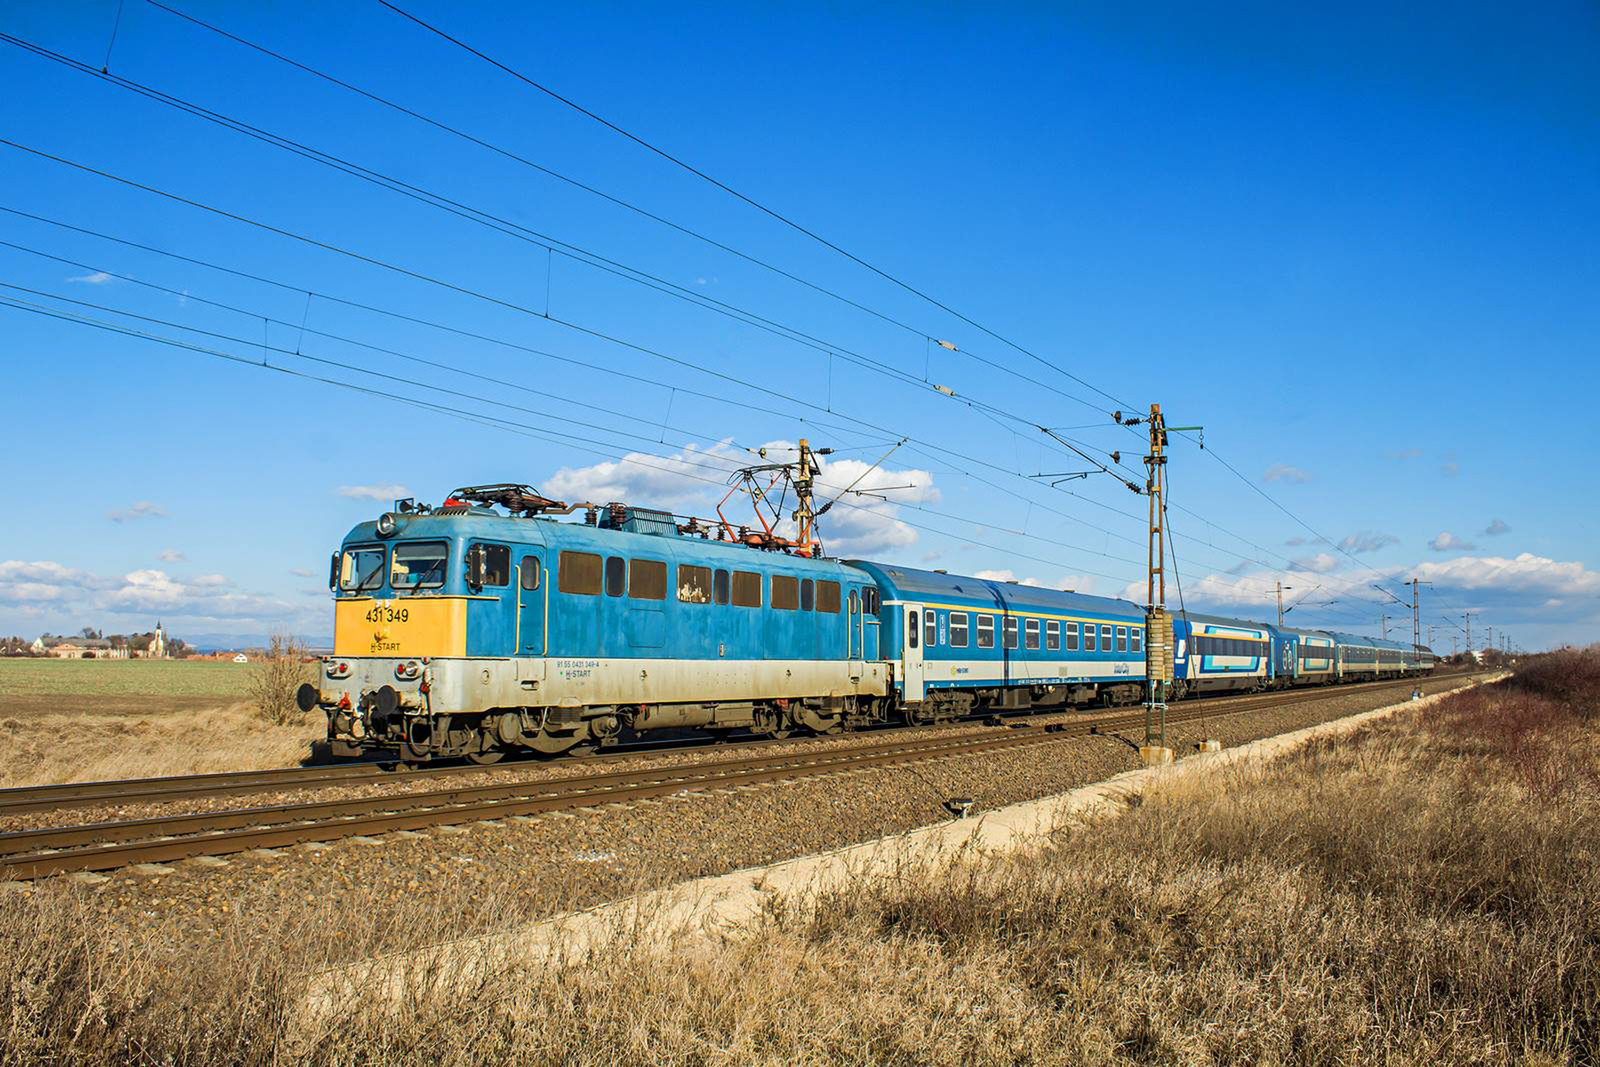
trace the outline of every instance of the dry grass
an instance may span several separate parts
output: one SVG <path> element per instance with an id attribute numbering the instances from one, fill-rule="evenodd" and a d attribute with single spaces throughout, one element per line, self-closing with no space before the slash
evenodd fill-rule
<path id="1" fill-rule="evenodd" d="M 305 761 L 313 743 L 326 735 L 322 716 L 303 716 L 290 704 L 293 713 L 280 722 L 266 721 L 247 699 L 258 666 L 216 662 L 0 659 L 0 750 L 8 755 L 0 765 L 0 787 L 281 767 Z"/>
<path id="2" fill-rule="evenodd" d="M 420 899 L 377 915 L 354 899 L 330 902 L 317 927 L 288 928 L 272 916 L 247 916 L 206 952 L 176 951 L 153 936 L 111 932 L 92 920 L 92 894 L 74 887 L 0 899 L 1 1055 L 10 1062 L 195 1062 L 1084 1063 L 1600 1063 L 1600 742 L 1572 703 L 1505 686 L 1464 696 L 1351 741 L 1310 748 L 1232 790 L 1189 786 L 1154 795 L 1126 817 L 1069 833 L 1039 855 L 925 869 L 895 884 L 865 884 L 805 912 L 777 910 L 747 941 L 661 956 L 621 943 L 583 961 L 496 973 L 479 988 L 423 1001 L 398 1014 L 354 996 L 324 1034 L 296 1032 L 294 1004 L 333 940 L 378 946 L 417 941 L 452 902 Z"/>

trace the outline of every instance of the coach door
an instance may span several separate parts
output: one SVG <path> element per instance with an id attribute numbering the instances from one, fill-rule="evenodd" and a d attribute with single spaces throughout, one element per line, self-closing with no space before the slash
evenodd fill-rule
<path id="1" fill-rule="evenodd" d="M 847 595 L 848 615 L 847 649 L 849 675 L 854 680 L 858 680 L 864 675 L 864 616 L 862 600 L 858 591 L 852 588 Z"/>
<path id="2" fill-rule="evenodd" d="M 546 613 L 548 586 L 540 552 L 530 550 L 520 558 L 516 578 L 517 606 L 517 656 L 544 656 L 547 650 Z"/>
<path id="3" fill-rule="evenodd" d="M 904 699 L 908 702 L 920 702 L 924 697 L 924 666 L 922 642 L 922 606 L 913 604 L 903 606 L 903 622 L 902 647 L 904 686 Z"/>

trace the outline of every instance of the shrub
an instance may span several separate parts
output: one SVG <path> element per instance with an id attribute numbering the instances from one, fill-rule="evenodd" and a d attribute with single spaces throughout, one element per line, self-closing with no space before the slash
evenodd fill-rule
<path id="1" fill-rule="evenodd" d="M 271 636 L 266 653 L 255 666 L 249 689 L 251 701 L 262 717 L 277 725 L 288 725 L 301 721 L 305 716 L 296 703 L 296 692 L 300 685 L 311 680 L 312 672 L 306 661 L 306 648 L 303 643 L 287 635 L 276 633 Z"/>

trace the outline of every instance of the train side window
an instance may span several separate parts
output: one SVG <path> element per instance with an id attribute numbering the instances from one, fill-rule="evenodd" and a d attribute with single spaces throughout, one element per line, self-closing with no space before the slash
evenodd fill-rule
<path id="1" fill-rule="evenodd" d="M 663 561 L 643 559 L 630 559 L 629 564 L 630 594 L 633 599 L 664 600 L 666 596 L 667 584 L 667 564 Z"/>
<path id="2" fill-rule="evenodd" d="M 1046 623 L 1045 635 L 1046 651 L 1059 651 L 1061 647 L 1060 622 L 1055 620 L 1051 620 Z"/>
<path id="3" fill-rule="evenodd" d="M 977 618 L 977 647 L 982 648 L 994 648 L 994 616 L 979 614 Z"/>
<path id="4" fill-rule="evenodd" d="M 771 578 L 771 606 L 777 610 L 796 610 L 799 602 L 798 591 L 798 580 L 792 576 L 774 574 Z"/>
<path id="5" fill-rule="evenodd" d="M 949 616 L 948 629 L 949 643 L 951 647 L 964 648 L 968 646 L 968 631 L 969 627 L 968 614 L 964 612 L 951 612 Z"/>
<path id="6" fill-rule="evenodd" d="M 1083 624 L 1083 651 L 1092 652 L 1096 651 L 1096 628 L 1094 624 L 1090 623 Z"/>
<path id="7" fill-rule="evenodd" d="M 1018 623 L 1016 618 L 1007 615 L 1003 620 L 1004 648 L 1009 649 L 1016 649 L 1018 645 Z"/>
<path id="8" fill-rule="evenodd" d="M 732 603 L 737 606 L 758 608 L 762 606 L 762 586 L 760 573 L 733 571 L 731 585 Z"/>
<path id="9" fill-rule="evenodd" d="M 1100 628 L 1100 650 L 1108 652 L 1113 650 L 1113 627 L 1109 625 L 1102 625 Z"/>
<path id="10" fill-rule="evenodd" d="M 478 542 L 473 544 L 469 549 L 468 566 L 468 579 L 470 584 L 474 579 L 471 568 L 473 552 L 481 557 L 481 586 L 503 587 L 509 584 L 510 576 L 510 548 L 505 545 Z"/>
<path id="11" fill-rule="evenodd" d="M 1079 624 L 1076 622 L 1070 622 L 1066 624 L 1066 649 L 1069 651 L 1078 651 L 1080 647 L 1079 640 Z"/>
<path id="12" fill-rule="evenodd" d="M 924 646 L 930 648 L 937 646 L 938 642 L 938 617 L 936 611 L 928 610 L 924 616 Z"/>
<path id="13" fill-rule="evenodd" d="M 705 604 L 710 603 L 712 598 L 712 584 L 711 569 L 704 567 L 680 563 L 678 570 L 677 597 L 680 602 Z"/>
<path id="14" fill-rule="evenodd" d="M 816 609 L 821 612 L 835 614 L 840 613 L 841 601 L 841 585 L 836 581 L 818 580 L 816 594 Z M 852 614 L 855 608 L 852 602 Z M 855 595 L 852 591 L 852 600 Z"/>
<path id="15" fill-rule="evenodd" d="M 1142 652 L 1142 638 L 1143 632 L 1142 628 L 1136 627 L 1130 627 L 1129 633 L 1130 641 L 1130 651 L 1134 653 L 1138 653 Z"/>
<path id="16" fill-rule="evenodd" d="M 800 587 L 800 608 L 804 611 L 815 611 L 815 582 L 811 579 L 802 579 Z"/>
<path id="17" fill-rule="evenodd" d="M 602 582 L 602 558 L 596 554 L 571 551 L 561 551 L 558 562 L 558 586 L 561 592 L 585 595 L 600 595 Z"/>
<path id="18" fill-rule="evenodd" d="M 722 569 L 717 569 L 714 574 L 714 602 L 718 605 L 725 605 L 729 603 L 730 597 L 730 580 L 729 571 Z"/>
<path id="19" fill-rule="evenodd" d="M 859 604 L 857 591 L 853 589 L 849 591 L 848 603 L 849 613 L 853 618 L 858 612 Z"/>
<path id="20" fill-rule="evenodd" d="M 1120 626 L 1116 628 L 1116 651 L 1121 652 L 1128 652 L 1128 629 L 1124 626 Z"/>
<path id="21" fill-rule="evenodd" d="M 1037 650 L 1040 646 L 1040 620 L 1034 619 L 1026 619 L 1024 625 L 1024 645 L 1025 649 Z"/>
<path id="22" fill-rule="evenodd" d="M 626 582 L 626 560 L 621 557 L 608 557 L 605 561 L 605 591 L 608 596 L 615 597 L 620 597 L 624 595 Z"/>
<path id="23" fill-rule="evenodd" d="M 909 615 L 907 631 L 908 648 L 918 648 L 919 627 L 918 612 L 912 611 Z"/>
<path id="24" fill-rule="evenodd" d="M 540 563 L 537 557 L 531 556 L 525 556 L 519 563 L 519 583 L 522 590 L 533 591 L 539 587 L 540 579 Z"/>
<path id="25" fill-rule="evenodd" d="M 878 590 L 874 587 L 868 587 L 862 590 L 862 610 L 865 615 L 879 616 L 880 608 L 880 596 Z"/>

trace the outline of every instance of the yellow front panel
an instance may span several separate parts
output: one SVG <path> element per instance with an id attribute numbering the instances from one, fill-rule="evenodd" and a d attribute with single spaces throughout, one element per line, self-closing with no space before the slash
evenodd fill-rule
<path id="1" fill-rule="evenodd" d="M 342 599 L 336 601 L 334 652 L 336 656 L 427 657 L 463 656 L 466 649 L 466 597 L 407 597 L 382 600 L 366 598 Z"/>

